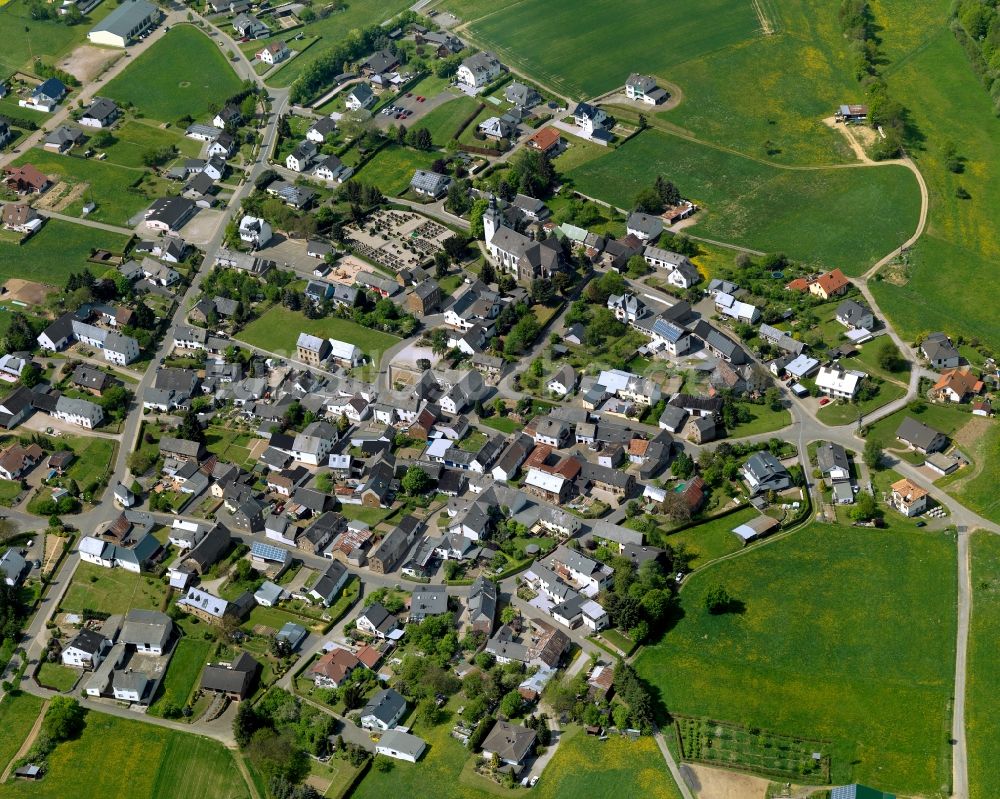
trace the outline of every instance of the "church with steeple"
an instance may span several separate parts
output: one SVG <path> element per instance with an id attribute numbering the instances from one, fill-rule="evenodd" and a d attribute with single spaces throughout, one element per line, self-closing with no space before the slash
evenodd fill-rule
<path id="1" fill-rule="evenodd" d="M 488 207 L 483 216 L 484 238 L 492 260 L 499 269 L 511 275 L 522 285 L 529 287 L 534 280 L 542 278 L 550 279 L 555 273 L 567 268 L 561 245 L 555 237 L 538 241 L 509 226 L 497 204 L 495 196 L 491 195 Z"/>

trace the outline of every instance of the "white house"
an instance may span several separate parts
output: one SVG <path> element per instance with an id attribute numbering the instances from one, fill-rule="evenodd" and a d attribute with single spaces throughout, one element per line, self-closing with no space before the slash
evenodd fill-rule
<path id="1" fill-rule="evenodd" d="M 340 365 L 351 368 L 358 365 L 364 361 L 364 353 L 356 345 L 336 339 L 328 339 L 331 349 L 329 358 Z"/>
<path id="2" fill-rule="evenodd" d="M 655 79 L 649 76 L 632 73 L 627 80 L 625 86 L 625 92 L 628 99 L 644 103 L 648 105 L 658 105 L 668 98 L 668 94 L 664 89 L 657 87 Z"/>
<path id="3" fill-rule="evenodd" d="M 715 295 L 715 308 L 718 313 L 748 324 L 754 324 L 760 319 L 761 314 L 757 306 L 738 300 L 728 293 L 720 292 Z"/>
<path id="4" fill-rule="evenodd" d="M 366 84 L 362 83 L 355 86 L 347 96 L 345 100 L 345 106 L 350 111 L 355 111 L 368 108 L 375 103 L 376 98 L 370 87 Z"/>
<path id="5" fill-rule="evenodd" d="M 111 646 L 111 642 L 102 635 L 92 630 L 84 628 L 66 646 L 61 652 L 62 665 L 86 669 L 94 669 L 100 665 Z"/>
<path id="6" fill-rule="evenodd" d="M 500 75 L 502 68 L 500 61 L 490 52 L 481 52 L 465 59 L 459 67 L 456 76 L 458 82 L 475 89 L 481 88 L 495 79 Z"/>
<path id="7" fill-rule="evenodd" d="M 393 729 L 385 731 L 376 745 L 376 753 L 388 757 L 414 763 L 420 758 L 426 746 L 425 742 L 418 737 L 400 730 Z"/>
<path id="8" fill-rule="evenodd" d="M 288 58 L 291 52 L 284 41 L 277 41 L 269 44 L 256 53 L 257 60 L 270 65 L 278 64 Z"/>
<path id="9" fill-rule="evenodd" d="M 271 226 L 266 220 L 252 216 L 246 215 L 241 220 L 239 226 L 239 234 L 241 241 L 251 244 L 254 249 L 259 249 L 267 245 L 273 237 L 273 231 Z"/>
<path id="10" fill-rule="evenodd" d="M 104 417 L 104 412 L 102 407 L 90 401 L 60 396 L 57 400 L 52 416 L 56 418 L 87 429 L 92 429 L 100 425 Z"/>
<path id="11" fill-rule="evenodd" d="M 841 369 L 838 364 L 831 366 L 825 366 L 821 367 L 815 379 L 817 389 L 828 396 L 849 400 L 854 397 L 861 382 L 867 375 L 863 372 Z"/>
<path id="12" fill-rule="evenodd" d="M 306 171 L 317 156 L 318 152 L 317 147 L 315 142 L 305 139 L 299 143 L 291 153 L 286 158 L 286 167 L 291 170 L 298 172 Z"/>

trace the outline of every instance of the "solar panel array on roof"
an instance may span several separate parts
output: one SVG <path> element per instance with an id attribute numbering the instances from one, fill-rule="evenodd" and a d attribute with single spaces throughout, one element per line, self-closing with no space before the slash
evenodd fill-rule
<path id="1" fill-rule="evenodd" d="M 260 542 L 253 542 L 251 545 L 251 555 L 261 559 L 279 562 L 284 562 L 288 557 L 288 551 L 275 546 Z"/>

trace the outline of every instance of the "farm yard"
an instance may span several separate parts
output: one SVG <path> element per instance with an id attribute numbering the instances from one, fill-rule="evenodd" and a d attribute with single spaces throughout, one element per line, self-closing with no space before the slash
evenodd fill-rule
<path id="1" fill-rule="evenodd" d="M 129 68 L 109 83 L 103 91 L 105 95 L 122 103 L 132 105 L 148 117 L 170 123 L 188 115 L 202 122 L 212 106 L 220 106 L 225 99 L 239 90 L 241 84 L 218 45 L 204 33 L 191 25 L 180 25 L 171 30 L 131 64 Z"/>
<path id="2" fill-rule="evenodd" d="M 726 151 L 649 129 L 609 152 L 567 172 L 577 191 L 628 209 L 639 192 L 649 186 L 656 174 L 669 175 L 687 196 L 706 208 L 691 233 L 768 252 L 783 252 L 793 258 L 819 266 L 837 265 L 849 276 L 862 273 L 914 230 L 919 211 L 919 195 L 914 177 L 903 167 L 893 165 L 868 169 L 824 169 L 803 171 L 783 169 Z M 895 212 L 887 215 L 878 209 L 889 204 Z"/>
<path id="3" fill-rule="evenodd" d="M 936 795 L 946 792 L 952 770 L 947 735 L 954 663 L 956 583 L 954 537 L 950 534 L 927 535 L 904 525 L 875 530 L 813 524 L 786 538 L 753 549 L 689 576 L 681 595 L 683 615 L 659 643 L 642 651 L 635 664 L 640 674 L 651 682 L 668 711 L 766 729 L 775 734 L 830 741 L 832 782 L 837 785 L 856 780 L 906 794 Z M 745 606 L 742 612 L 712 616 L 705 608 L 705 594 L 720 584 Z"/>
<path id="4" fill-rule="evenodd" d="M 101 247 L 113 250 L 123 248 L 128 241 L 128 237 L 51 218 L 38 234 L 34 235 L 21 245 L 0 241 L 0 260 L 4 265 L 4 277 L 15 277 L 29 279 L 61 287 L 70 273 L 82 271 L 92 249 Z"/>
<path id="5" fill-rule="evenodd" d="M 87 713 L 84 731 L 79 738 L 58 745 L 48 759 L 49 769 L 44 779 L 0 788 L 0 795 L 46 799 L 67 796 L 85 785 L 87 795 L 126 796 L 141 796 L 153 799 L 172 799 L 178 796 L 210 796 L 214 799 L 249 799 L 249 791 L 233 761 L 233 757 L 220 743 L 201 737 L 91 711 Z"/>
<path id="6" fill-rule="evenodd" d="M 400 340 L 396 336 L 363 327 L 349 320 L 336 317 L 329 317 L 312 320 L 299 312 L 275 306 L 239 333 L 240 339 L 253 346 L 285 356 L 295 356 L 297 339 L 300 331 L 325 338 L 333 338 L 355 344 L 376 363 L 382 352 Z"/>

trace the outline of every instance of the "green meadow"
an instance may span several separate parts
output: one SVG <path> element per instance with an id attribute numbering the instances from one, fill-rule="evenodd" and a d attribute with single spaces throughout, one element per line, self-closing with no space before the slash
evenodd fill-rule
<path id="1" fill-rule="evenodd" d="M 681 593 L 681 617 L 659 642 L 641 652 L 636 669 L 653 685 L 668 711 L 733 722 L 783 734 L 831 741 L 833 784 L 858 781 L 907 795 L 938 796 L 948 794 L 951 764 L 948 736 L 954 664 L 956 579 L 954 535 L 925 533 L 901 526 L 876 530 L 816 525 L 690 575 Z M 745 605 L 744 612 L 713 616 L 704 607 L 707 592 L 720 585 Z"/>

